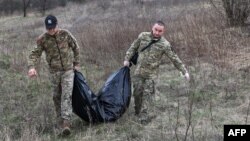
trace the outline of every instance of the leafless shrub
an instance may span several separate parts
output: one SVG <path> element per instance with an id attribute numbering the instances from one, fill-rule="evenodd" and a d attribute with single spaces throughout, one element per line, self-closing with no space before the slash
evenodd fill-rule
<path id="1" fill-rule="evenodd" d="M 115 123 L 108 123 L 95 125 L 79 124 L 79 119 L 75 125 L 74 131 L 76 134 L 73 138 L 77 140 L 137 140 L 141 139 L 148 140 L 209 140 L 213 141 L 222 140 L 222 134 L 223 124 L 229 122 L 242 122 L 247 123 L 248 114 L 241 117 L 227 119 L 222 114 L 229 117 L 228 106 L 234 111 L 235 107 L 243 113 L 249 110 L 249 104 L 244 100 L 248 94 L 249 84 L 246 54 L 235 57 L 239 51 L 248 52 L 247 48 L 249 39 L 240 37 L 237 29 L 226 27 L 226 21 L 215 11 L 211 10 L 208 4 L 198 5 L 194 2 L 190 5 L 180 4 L 170 1 L 177 7 L 167 6 L 161 7 L 166 1 L 155 1 L 145 0 L 141 7 L 130 1 L 123 1 L 121 6 L 118 1 L 112 1 L 109 6 L 105 6 L 106 1 L 102 1 L 105 8 L 103 9 L 95 3 L 85 11 L 88 16 L 77 17 L 73 14 L 66 15 L 64 21 L 78 21 L 69 30 L 73 31 L 81 47 L 81 63 L 86 69 L 86 76 L 90 85 L 94 90 L 98 90 L 110 73 L 122 66 L 125 52 L 141 31 L 150 31 L 152 22 L 159 18 L 166 22 L 167 28 L 166 37 L 171 43 L 174 49 L 187 66 L 193 80 L 189 92 L 183 92 L 182 82 L 176 73 L 176 69 L 172 68 L 169 61 L 164 58 L 163 67 L 160 71 L 159 83 L 159 92 L 160 100 L 158 104 L 162 107 L 157 109 L 158 117 L 145 127 L 135 122 L 133 115 L 133 110 Z M 0 43 L 1 57 L 9 55 L 9 68 L 0 70 L 0 89 L 1 97 L 0 101 L 3 115 L 0 120 L 0 139 L 6 140 L 25 140 L 25 137 L 32 140 L 53 140 L 55 118 L 49 83 L 45 60 L 41 59 L 39 78 L 33 80 L 26 77 L 28 51 L 34 47 L 35 43 L 34 39 L 39 35 L 44 27 L 38 18 L 33 17 L 32 20 L 25 21 L 20 19 L 14 20 L 15 26 L 6 26 L 11 23 L 2 22 L 6 29 L 1 29 Z M 178 103 L 173 106 L 169 106 L 176 101 Z M 238 71 L 234 68 L 244 68 Z M 240 62 L 245 62 L 244 67 Z M 131 104 L 130 109 L 134 109 Z"/>
<path id="2" fill-rule="evenodd" d="M 230 0 L 222 0 L 223 4 L 224 7 L 228 18 L 229 24 L 232 26 L 240 26 L 244 25 L 249 15 L 250 9 L 250 1 L 248 0 L 236 0 L 238 1 Z"/>

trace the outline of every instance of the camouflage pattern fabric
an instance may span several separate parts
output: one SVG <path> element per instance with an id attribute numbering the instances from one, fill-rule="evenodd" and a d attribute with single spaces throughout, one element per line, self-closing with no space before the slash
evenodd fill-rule
<path id="1" fill-rule="evenodd" d="M 156 76 L 157 75 L 157 71 L 159 67 L 161 60 L 161 59 L 164 54 L 168 56 L 168 57 L 173 63 L 176 68 L 184 74 L 185 74 L 186 70 L 184 65 L 177 55 L 172 51 L 170 44 L 164 37 L 161 37 L 160 41 L 152 45 L 144 51 L 139 53 L 138 62 L 135 69 L 135 75 L 141 75 L 148 78 L 152 78 Z M 130 58 L 134 55 L 136 51 L 140 51 L 143 47 L 147 46 L 153 39 L 151 32 L 142 32 L 134 42 L 133 42 L 131 46 L 126 53 L 125 58 L 125 60 L 130 60 Z"/>
<path id="2" fill-rule="evenodd" d="M 65 119 L 70 120 L 72 115 L 72 97 L 73 85 L 74 71 L 72 70 L 68 70 L 70 71 L 64 71 L 53 73 L 51 73 L 51 79 L 53 90 L 53 99 L 55 107 L 57 118 L 57 120 Z"/>
<path id="3" fill-rule="evenodd" d="M 37 42 L 37 46 L 31 53 L 29 57 L 28 64 L 29 68 L 35 68 L 41 56 L 43 51 L 45 52 L 46 56 L 46 60 L 49 66 L 51 74 L 50 78 L 52 83 L 53 91 L 53 99 L 55 107 L 57 118 L 57 123 L 61 123 L 63 119 L 70 120 L 72 113 L 72 101 L 71 101 L 73 86 L 73 79 L 74 77 L 73 66 L 79 64 L 79 47 L 77 43 L 75 38 L 73 37 L 69 31 L 63 29 L 59 29 L 55 35 L 49 35 L 48 33 L 44 33 L 38 37 Z"/>
<path id="4" fill-rule="evenodd" d="M 28 64 L 29 68 L 35 67 L 36 66 L 41 55 L 44 50 L 46 54 L 46 60 L 49 64 L 50 72 L 64 71 L 69 70 L 73 68 L 73 65 L 75 65 L 79 64 L 79 47 L 75 39 L 68 30 L 59 29 L 59 31 L 54 35 L 50 35 L 47 33 L 42 34 L 37 40 L 37 47 L 30 53 Z M 72 53 L 73 50 L 73 55 Z"/>
<path id="5" fill-rule="evenodd" d="M 130 47 L 127 51 L 125 56 L 125 60 L 130 60 L 133 55 L 134 55 L 137 50 L 139 53 L 138 61 L 135 69 L 133 85 L 134 87 L 134 92 L 133 92 L 135 103 L 135 112 L 139 117 L 140 122 L 145 121 L 147 122 L 151 118 L 155 116 L 154 108 L 155 106 L 154 101 L 155 103 L 155 89 L 154 78 L 157 77 L 158 69 L 163 55 L 167 55 L 167 56 L 178 70 L 185 74 L 187 71 L 184 65 L 177 55 L 172 51 L 170 43 L 163 37 L 158 41 L 142 52 L 140 52 L 142 48 L 143 48 L 149 44 L 152 40 L 158 40 L 153 38 L 151 32 L 142 32 L 138 37 L 132 44 Z"/>
<path id="6" fill-rule="evenodd" d="M 139 116 L 142 119 L 148 120 L 149 116 L 153 116 L 154 112 L 155 100 L 155 89 L 154 80 L 149 78 L 144 78 L 140 76 L 135 76 L 134 79 L 133 84 L 134 90 L 133 95 L 134 93 L 135 110 L 135 114 Z"/>

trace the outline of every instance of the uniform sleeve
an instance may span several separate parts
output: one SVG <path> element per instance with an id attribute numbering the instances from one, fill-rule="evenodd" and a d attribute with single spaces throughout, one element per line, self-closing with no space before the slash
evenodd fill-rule
<path id="1" fill-rule="evenodd" d="M 138 49 L 141 41 L 141 38 L 142 34 L 140 34 L 136 40 L 134 40 L 130 47 L 127 51 L 125 56 L 125 60 L 129 61 Z"/>
<path id="2" fill-rule="evenodd" d="M 167 47 L 166 51 L 165 52 L 165 53 L 177 69 L 182 72 L 183 76 L 187 71 L 187 68 L 186 70 L 185 66 L 180 59 L 177 54 L 173 51 L 172 50 L 170 44 L 168 44 Z"/>
<path id="3" fill-rule="evenodd" d="M 74 58 L 73 62 L 74 66 L 81 64 L 80 63 L 80 50 L 79 45 L 78 45 L 76 40 L 74 36 L 73 35 L 69 33 L 69 45 L 72 49 L 73 50 Z"/>
<path id="4" fill-rule="evenodd" d="M 28 59 L 28 66 L 29 70 L 31 68 L 35 68 L 36 65 L 37 67 L 37 64 L 41 56 L 43 51 L 43 47 L 41 41 L 41 39 L 38 39 L 37 41 L 37 45 L 31 52 Z"/>

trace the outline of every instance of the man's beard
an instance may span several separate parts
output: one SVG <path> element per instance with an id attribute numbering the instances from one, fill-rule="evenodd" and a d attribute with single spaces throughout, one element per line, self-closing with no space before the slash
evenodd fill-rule
<path id="1" fill-rule="evenodd" d="M 162 37 L 160 36 L 155 36 L 153 33 L 153 31 L 151 31 L 151 36 L 152 34 L 153 39 L 160 39 Z"/>

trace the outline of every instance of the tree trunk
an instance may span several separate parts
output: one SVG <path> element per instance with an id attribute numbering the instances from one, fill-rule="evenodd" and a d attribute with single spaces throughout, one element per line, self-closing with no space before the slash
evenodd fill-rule
<path id="1" fill-rule="evenodd" d="M 44 17 L 46 10 L 46 4 L 47 0 L 42 0 L 42 14 Z"/>
<path id="2" fill-rule="evenodd" d="M 27 8 L 23 7 L 23 17 L 26 17 L 27 13 L 26 14 L 26 9 Z"/>
<path id="3" fill-rule="evenodd" d="M 23 2 L 23 16 L 26 17 L 27 15 L 27 9 L 30 2 L 30 0 L 22 0 Z"/>
<path id="4" fill-rule="evenodd" d="M 14 7 L 13 0 L 10 0 L 10 14 L 12 15 L 14 12 L 15 8 Z"/>
<path id="5" fill-rule="evenodd" d="M 68 0 L 60 0 L 60 5 L 64 7 L 67 5 Z"/>
<path id="6" fill-rule="evenodd" d="M 228 23 L 232 26 L 240 26 L 244 25 L 249 15 L 250 9 L 250 0 L 222 0 L 224 8 L 228 18 Z"/>

